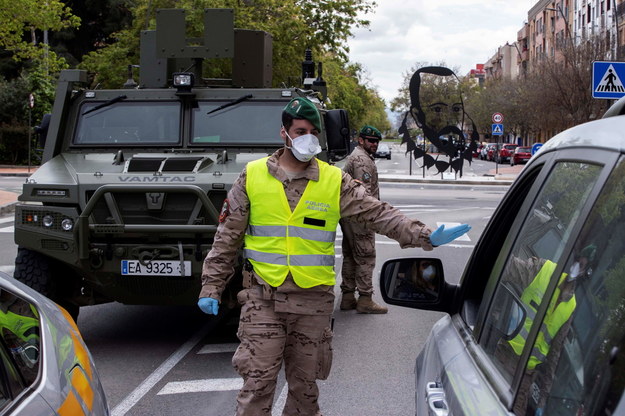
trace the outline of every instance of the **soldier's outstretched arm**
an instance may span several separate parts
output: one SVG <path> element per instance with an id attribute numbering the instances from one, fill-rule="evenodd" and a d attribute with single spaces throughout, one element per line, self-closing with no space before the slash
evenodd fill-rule
<path id="1" fill-rule="evenodd" d="M 471 226 L 465 225 L 459 228 L 448 229 L 444 236 L 434 240 L 440 244 L 433 244 L 430 238 L 433 230 L 422 222 L 407 217 L 397 209 L 385 202 L 369 196 L 365 188 L 348 175 L 343 174 L 343 181 L 341 193 L 341 216 L 349 221 L 361 223 L 367 228 L 400 242 L 400 248 L 419 247 L 427 251 L 432 250 L 433 246 L 447 243 L 468 231 Z"/>
<path id="2" fill-rule="evenodd" d="M 221 295 L 228 281 L 234 274 L 234 267 L 238 255 L 238 251 L 242 244 L 249 219 L 249 211 L 250 205 L 246 190 L 246 171 L 244 170 L 233 185 L 221 210 L 218 227 L 211 250 L 204 260 L 202 275 L 202 287 L 199 298 L 211 298 L 221 300 Z"/>

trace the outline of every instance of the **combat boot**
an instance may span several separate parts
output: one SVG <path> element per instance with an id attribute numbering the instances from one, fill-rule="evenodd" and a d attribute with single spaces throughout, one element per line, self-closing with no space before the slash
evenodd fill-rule
<path id="1" fill-rule="evenodd" d="M 342 292 L 342 297 L 340 305 L 340 310 L 351 310 L 356 309 L 357 303 L 354 292 L 344 292 L 343 294 Z"/>
<path id="2" fill-rule="evenodd" d="M 358 313 L 369 314 L 385 314 L 389 311 L 387 308 L 374 302 L 371 295 L 360 295 L 358 299 L 356 308 Z"/>

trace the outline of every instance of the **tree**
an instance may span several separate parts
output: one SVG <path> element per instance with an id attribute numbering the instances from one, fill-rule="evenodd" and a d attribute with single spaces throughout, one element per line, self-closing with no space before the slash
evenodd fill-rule
<path id="1" fill-rule="evenodd" d="M 0 0 L 0 43 L 0 48 L 12 53 L 14 59 L 18 61 L 31 60 L 39 64 L 49 73 L 57 72 L 65 66 L 65 61 L 56 55 L 42 39 L 43 35 L 49 31 L 57 31 L 67 28 L 79 26 L 80 21 L 63 2 L 55 0 L 48 0 L 43 3 L 36 0 L 21 0 L 17 8 L 15 1 L 5 0 Z M 25 34 L 30 34 L 30 38 Z"/>
<path id="2" fill-rule="evenodd" d="M 330 98 L 330 108 L 343 108 L 349 112 L 351 128 L 357 130 L 365 124 L 373 125 L 381 131 L 386 131 L 390 129 L 390 123 L 386 115 L 384 101 L 375 90 L 367 86 L 363 78 L 363 70 L 360 64 L 345 63 L 342 58 L 328 54 L 323 57 L 324 63 L 324 77 L 328 84 L 328 94 Z"/>

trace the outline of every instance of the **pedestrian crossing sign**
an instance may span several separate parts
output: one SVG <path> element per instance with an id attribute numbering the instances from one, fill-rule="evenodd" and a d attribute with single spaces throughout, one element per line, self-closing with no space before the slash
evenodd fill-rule
<path id="1" fill-rule="evenodd" d="M 602 99 L 618 99 L 625 96 L 625 86 L 623 82 L 625 81 L 625 62 L 609 61 L 593 61 L 592 82 L 592 97 Z"/>
<path id="2" fill-rule="evenodd" d="M 493 124 L 492 125 L 492 135 L 503 135 L 503 129 L 504 131 L 503 124 L 499 123 L 495 123 Z"/>

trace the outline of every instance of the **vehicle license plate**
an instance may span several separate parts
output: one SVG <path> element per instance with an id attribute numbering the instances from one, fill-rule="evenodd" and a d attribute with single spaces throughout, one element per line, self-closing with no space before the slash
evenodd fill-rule
<path id="1" fill-rule="evenodd" d="M 180 261 L 174 261 L 152 260 L 145 265 L 140 263 L 138 260 L 121 260 L 121 274 L 124 275 L 159 276 L 182 276 Z M 184 276 L 191 276 L 192 272 L 191 261 L 184 261 Z"/>

